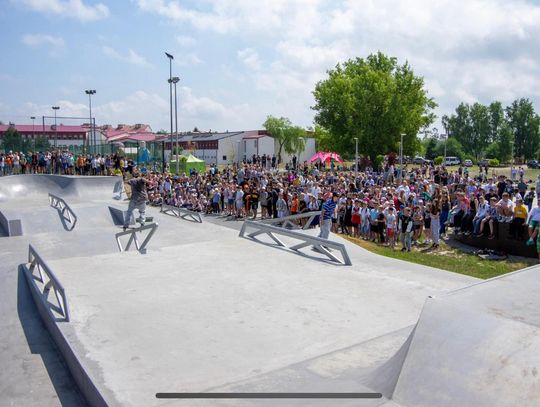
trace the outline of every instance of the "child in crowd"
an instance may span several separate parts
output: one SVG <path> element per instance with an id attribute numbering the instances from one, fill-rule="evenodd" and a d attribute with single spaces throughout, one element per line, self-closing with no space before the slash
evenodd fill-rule
<path id="1" fill-rule="evenodd" d="M 400 215 L 399 220 L 398 228 L 401 234 L 402 247 L 401 251 L 405 251 L 410 252 L 411 250 L 411 240 L 413 225 L 413 220 L 411 216 L 411 210 L 409 207 L 405 207 L 402 215 Z"/>
<path id="2" fill-rule="evenodd" d="M 396 231 L 397 225 L 397 217 L 396 212 L 393 206 L 389 206 L 386 215 L 386 234 L 388 242 L 388 247 L 394 248 L 395 244 Z"/>

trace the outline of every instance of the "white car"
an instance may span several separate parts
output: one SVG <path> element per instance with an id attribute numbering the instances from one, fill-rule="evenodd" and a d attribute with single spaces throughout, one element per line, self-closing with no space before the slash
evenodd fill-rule
<path id="1" fill-rule="evenodd" d="M 458 165 L 462 162 L 460 160 L 458 157 L 448 156 L 450 157 L 446 157 L 444 164 L 447 166 Z"/>
<path id="2" fill-rule="evenodd" d="M 468 159 L 467 159 L 465 160 L 464 161 L 464 166 L 467 167 L 472 167 L 473 165 L 473 164 L 472 160 Z"/>

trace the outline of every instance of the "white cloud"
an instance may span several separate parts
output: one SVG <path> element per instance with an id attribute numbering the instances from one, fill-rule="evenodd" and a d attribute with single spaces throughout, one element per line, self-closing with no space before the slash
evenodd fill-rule
<path id="1" fill-rule="evenodd" d="M 29 46 L 36 46 L 40 45 L 47 44 L 54 46 L 64 46 L 64 39 L 61 37 L 57 37 L 49 35 L 43 34 L 27 34 L 22 37 L 23 43 Z"/>
<path id="2" fill-rule="evenodd" d="M 196 95 L 190 87 L 178 87 L 178 111 L 179 129 L 190 130 L 195 126 L 206 130 L 210 129 L 214 130 L 245 129 L 245 116 L 254 114 L 246 104 L 235 105 L 225 104 L 208 96 Z M 100 104 L 98 99 L 93 99 L 92 112 L 97 124 L 139 123 L 143 122 L 150 124 L 154 131 L 169 128 L 169 101 L 168 94 L 164 96 L 139 90 L 121 99 L 110 101 Z M 89 106 L 85 103 L 80 103 L 69 100 L 61 100 L 53 104 L 60 106 L 59 116 L 85 117 L 89 115 Z M 20 113 L 26 115 L 33 114 L 37 116 L 52 116 L 51 104 L 43 105 L 28 102 L 20 109 Z M 65 124 L 77 124 L 73 121 L 65 121 Z M 3 108 L 0 104 L 0 114 Z"/>
<path id="3" fill-rule="evenodd" d="M 251 48 L 246 48 L 237 52 L 238 58 L 248 67 L 254 70 L 259 70 L 261 67 L 261 63 L 257 51 Z"/>
<path id="4" fill-rule="evenodd" d="M 204 61 L 200 59 L 196 53 L 188 53 L 180 56 L 175 57 L 174 64 L 181 67 L 185 66 L 189 66 L 202 64 L 205 62 Z"/>
<path id="5" fill-rule="evenodd" d="M 536 57 L 540 35 L 540 5 L 531 1 L 519 0 L 510 2 L 503 0 L 417 0 L 410 2 L 395 0 L 346 0 L 340 1 L 318 0 L 207 0 L 194 6 L 176 0 L 136 0 L 140 9 L 180 24 L 184 30 L 186 23 L 200 31 L 216 32 L 231 40 L 240 35 L 250 40 L 250 47 L 237 52 L 237 57 L 254 72 L 244 78 L 257 90 L 264 91 L 267 104 L 262 109 L 286 108 L 298 116 L 283 113 L 299 124 L 309 124 L 313 116 L 310 106 L 314 103 L 311 93 L 316 82 L 326 76 L 326 70 L 334 68 L 336 63 L 351 58 L 364 57 L 379 50 L 388 55 L 397 57 L 400 63 L 409 62 L 417 74 L 424 76 L 430 95 L 435 97 L 440 106 L 437 112 L 439 116 L 454 108 L 462 101 L 478 101 L 486 103 L 499 98 L 505 104 L 517 97 L 529 97 L 540 104 L 540 62 Z M 261 59 L 266 61 L 262 70 Z"/>
<path id="6" fill-rule="evenodd" d="M 10 0 L 14 3 L 21 4 L 34 11 L 46 14 L 50 14 L 65 17 L 75 18 L 82 21 L 93 21 L 105 18 L 109 16 L 110 12 L 107 6 L 101 3 L 98 3 L 94 5 L 87 5 L 81 0 Z"/>
<path id="7" fill-rule="evenodd" d="M 180 35 L 176 37 L 176 40 L 179 45 L 183 47 L 191 47 L 195 45 L 197 41 L 196 40 L 196 39 L 190 36 L 182 35 Z"/>
<path id="8" fill-rule="evenodd" d="M 102 46 L 102 52 L 107 56 L 111 58 L 129 63 L 135 65 L 146 67 L 150 67 L 152 66 L 144 57 L 139 55 L 133 50 L 129 48 L 126 55 L 123 55 L 111 47 L 107 46 Z"/>

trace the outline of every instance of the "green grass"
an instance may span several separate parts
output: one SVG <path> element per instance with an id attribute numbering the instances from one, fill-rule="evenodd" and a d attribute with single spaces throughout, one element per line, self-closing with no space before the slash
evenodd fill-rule
<path id="1" fill-rule="evenodd" d="M 531 179 L 534 183 L 536 180 L 539 173 L 540 175 L 540 169 L 529 169 L 526 165 L 522 165 L 524 172 L 524 179 L 527 183 Z M 504 175 L 510 179 L 511 173 L 511 167 L 498 167 L 496 168 L 488 168 L 488 172 L 489 176 L 496 175 Z M 468 168 L 470 177 L 474 177 L 478 175 L 478 166 L 474 165 L 474 166 Z M 450 171 L 457 171 L 460 166 L 451 166 L 447 167 Z M 519 169 L 519 166 L 516 166 L 516 169 Z"/>
<path id="2" fill-rule="evenodd" d="M 413 248 L 411 252 L 401 252 L 401 245 L 397 245 L 394 249 L 382 246 L 378 244 L 360 239 L 348 237 L 341 235 L 346 239 L 373 253 L 391 258 L 397 259 L 445 270 L 482 279 L 486 279 L 494 277 L 534 265 L 538 264 L 536 259 L 519 258 L 519 260 L 511 259 L 499 261 L 485 260 L 476 255 L 468 254 L 447 245 L 442 241 L 438 249 L 432 250 L 426 247 Z"/>

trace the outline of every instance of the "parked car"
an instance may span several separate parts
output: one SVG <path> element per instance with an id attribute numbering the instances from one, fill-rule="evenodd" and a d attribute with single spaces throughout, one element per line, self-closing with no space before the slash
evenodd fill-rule
<path id="1" fill-rule="evenodd" d="M 473 165 L 473 164 L 472 160 L 468 159 L 467 159 L 465 160 L 464 161 L 464 166 L 467 167 L 472 167 Z"/>
<path id="2" fill-rule="evenodd" d="M 426 161 L 430 161 L 420 156 L 416 156 L 413 160 L 413 164 L 417 164 L 421 165 L 425 163 Z"/>
<path id="3" fill-rule="evenodd" d="M 479 166 L 480 166 L 484 167 L 489 165 L 489 161 L 492 159 L 486 158 L 479 160 Z"/>
<path id="4" fill-rule="evenodd" d="M 459 165 L 461 162 L 459 158 L 457 157 L 451 156 L 447 156 L 444 163 L 447 166 L 455 165 Z"/>
<path id="5" fill-rule="evenodd" d="M 528 168 L 532 168 L 537 169 L 535 168 L 540 168 L 540 163 L 536 160 L 531 160 L 527 161 L 527 166 Z"/>

